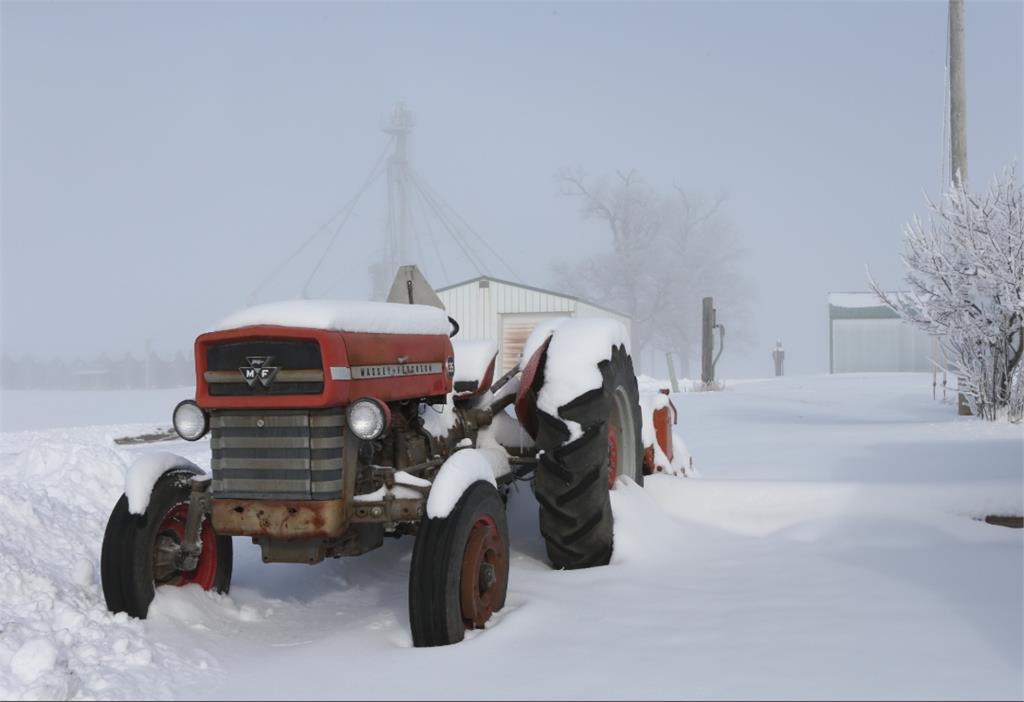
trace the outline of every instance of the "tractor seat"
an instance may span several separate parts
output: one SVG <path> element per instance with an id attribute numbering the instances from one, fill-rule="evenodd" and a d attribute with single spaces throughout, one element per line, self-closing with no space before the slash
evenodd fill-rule
<path id="1" fill-rule="evenodd" d="M 466 400 L 481 394 L 490 388 L 493 382 L 497 350 L 497 346 L 493 341 L 483 340 L 471 341 L 467 340 L 453 341 L 452 342 L 455 357 L 454 400 Z"/>

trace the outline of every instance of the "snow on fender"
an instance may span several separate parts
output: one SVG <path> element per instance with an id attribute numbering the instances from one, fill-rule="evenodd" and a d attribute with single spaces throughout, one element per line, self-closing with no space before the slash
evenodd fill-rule
<path id="1" fill-rule="evenodd" d="M 485 481 L 496 487 L 495 472 L 490 454 L 492 450 L 467 448 L 456 451 L 444 463 L 434 481 L 427 500 L 426 513 L 428 518 L 446 518 L 468 488 L 478 481 Z"/>
<path id="2" fill-rule="evenodd" d="M 516 407 L 517 417 L 530 434 L 536 434 L 536 421 L 530 417 L 532 411 L 523 401 L 534 378 L 536 356 L 546 344 L 544 382 L 537 390 L 536 408 L 554 417 L 560 417 L 559 408 L 589 391 L 602 387 L 603 378 L 599 363 L 611 360 L 613 348 L 623 347 L 628 355 L 630 347 L 629 335 L 623 324 L 615 320 L 600 318 L 556 318 L 537 325 L 525 344 L 520 363 L 523 373 Z M 582 437 L 582 429 L 577 422 L 562 418 L 569 432 L 568 442 Z"/>
<path id="3" fill-rule="evenodd" d="M 168 452 L 153 452 L 139 457 L 126 471 L 124 492 L 128 500 L 129 513 L 140 515 L 144 514 L 148 506 L 153 487 L 162 475 L 173 470 L 188 472 L 198 475 L 205 475 L 204 471 L 198 466 L 184 457 Z"/>

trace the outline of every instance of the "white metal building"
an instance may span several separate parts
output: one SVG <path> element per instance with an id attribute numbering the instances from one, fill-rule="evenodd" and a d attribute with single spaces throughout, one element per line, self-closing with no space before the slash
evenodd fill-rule
<path id="1" fill-rule="evenodd" d="M 493 340 L 499 348 L 499 367 L 496 374 L 506 371 L 514 366 L 530 333 L 539 322 L 554 317 L 605 317 L 622 321 L 629 333 L 631 325 L 629 317 L 587 301 L 565 294 L 485 276 L 475 278 L 436 290 L 448 313 L 460 324 L 459 340 Z"/>
<path id="2" fill-rule="evenodd" d="M 937 344 L 934 339 L 915 327 L 903 321 L 872 292 L 832 293 L 828 294 L 830 373 L 886 371 L 931 371 L 934 367 L 930 359 L 940 362 Z"/>

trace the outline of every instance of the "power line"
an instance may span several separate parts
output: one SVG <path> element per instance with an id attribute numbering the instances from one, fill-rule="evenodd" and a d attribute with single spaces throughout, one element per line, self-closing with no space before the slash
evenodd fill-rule
<path id="1" fill-rule="evenodd" d="M 444 264 L 444 258 L 441 253 L 429 222 L 429 213 L 427 209 L 428 206 L 420 193 L 419 204 L 424 213 L 423 222 L 430 242 L 437 258 L 444 280 L 445 285 L 451 283 L 448 273 Z"/>
<path id="2" fill-rule="evenodd" d="M 412 199 L 407 197 L 407 202 L 406 213 L 408 230 L 414 232 L 416 231 L 416 224 L 415 211 L 412 205 Z M 413 238 L 418 256 L 420 260 L 425 262 L 425 258 L 419 237 L 413 236 Z"/>
<path id="3" fill-rule="evenodd" d="M 429 184 L 423 185 L 436 197 L 438 201 L 448 209 L 463 226 L 467 230 L 481 242 L 487 249 L 511 274 L 518 282 L 523 282 L 516 272 L 490 244 L 484 237 L 479 234 L 459 212 L 449 204 L 438 194 L 429 187 Z M 419 181 L 420 177 L 418 173 L 414 173 L 415 178 Z"/>
<path id="4" fill-rule="evenodd" d="M 424 181 L 422 177 L 409 166 L 405 152 L 405 137 L 410 129 L 409 112 L 402 107 L 403 123 L 387 132 L 391 135 L 386 146 L 374 164 L 368 177 L 353 197 L 307 238 L 264 279 L 256 287 L 248 297 L 251 305 L 262 290 L 318 238 L 320 234 L 334 228 L 326 245 L 303 284 L 301 291 L 302 297 L 309 297 L 312 284 L 337 241 L 341 232 L 350 221 L 361 198 L 383 173 L 387 172 L 389 177 L 387 192 L 388 214 L 385 226 L 385 256 L 390 264 L 394 264 L 393 257 L 403 254 L 397 249 L 408 245 L 408 231 L 413 223 L 415 199 L 419 198 L 423 224 L 446 282 L 450 282 L 443 255 L 430 223 L 432 214 L 479 275 L 490 274 L 487 259 L 480 255 L 473 242 L 473 238 L 518 281 L 523 282 L 516 272 L 493 246 L 457 211 Z M 414 236 L 417 255 L 425 262 L 424 249 L 418 237 Z"/>
<path id="5" fill-rule="evenodd" d="M 453 239 L 464 255 L 477 272 L 482 275 L 486 273 L 486 265 L 480 257 L 447 218 L 438 204 L 424 187 L 419 177 L 414 174 L 410 181 L 434 213 L 438 220 Z"/>
<path id="6" fill-rule="evenodd" d="M 272 270 L 251 292 L 248 299 L 248 304 L 253 304 L 259 292 L 290 263 L 306 249 L 323 231 L 327 230 L 338 217 L 355 206 L 361 194 L 368 187 L 368 183 L 360 192 L 325 221 L 306 239 L 281 263 Z M 390 140 L 370 171 L 372 177 L 386 157 L 391 147 Z M 334 236 L 337 236 L 337 229 Z"/>
<path id="7" fill-rule="evenodd" d="M 351 217 L 357 203 L 362 196 L 384 171 L 379 168 L 380 162 L 379 160 L 370 175 L 350 202 L 348 210 L 336 228 L 328 244 L 313 270 L 307 278 L 303 287 L 302 294 L 304 298 L 308 297 L 309 286 L 316 274 L 322 266 L 328 254 L 336 241 L 341 230 Z"/>

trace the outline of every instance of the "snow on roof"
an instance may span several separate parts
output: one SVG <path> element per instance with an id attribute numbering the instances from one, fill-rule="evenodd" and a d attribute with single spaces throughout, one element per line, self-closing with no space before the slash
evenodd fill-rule
<path id="1" fill-rule="evenodd" d="M 838 292 L 838 293 L 828 293 L 828 304 L 835 307 L 850 308 L 861 308 L 886 307 L 885 303 L 873 292 Z"/>
<path id="2" fill-rule="evenodd" d="M 234 313 L 219 323 L 213 330 L 217 331 L 255 325 L 286 326 L 341 331 L 373 333 L 431 334 L 448 334 L 451 328 L 446 311 L 432 306 L 363 301 L 325 300 L 290 300 L 257 305 Z"/>

